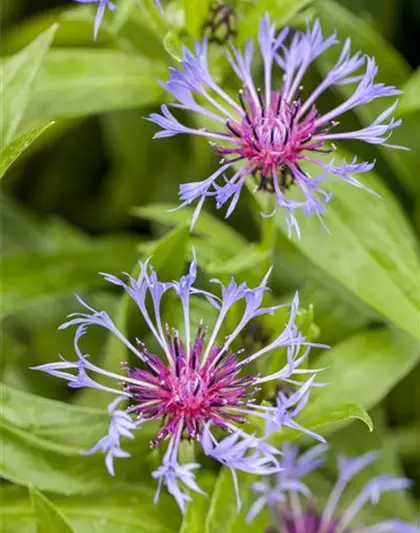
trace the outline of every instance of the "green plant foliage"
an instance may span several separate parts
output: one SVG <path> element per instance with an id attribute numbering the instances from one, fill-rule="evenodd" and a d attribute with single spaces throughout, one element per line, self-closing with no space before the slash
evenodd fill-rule
<path id="1" fill-rule="evenodd" d="M 166 67 L 141 57 L 119 51 L 105 50 L 75 50 L 52 50 L 47 56 L 34 88 L 34 94 L 24 118 L 25 125 L 55 118 L 82 116 L 103 112 L 149 105 L 160 100 L 163 93 L 156 80 L 166 75 Z M 77 90 L 78 98 L 73 98 Z M 147 71 L 147 76 L 143 75 Z"/>
<path id="2" fill-rule="evenodd" d="M 378 460 L 372 464 L 356 478 L 346 496 L 347 502 L 356 496 L 366 482 L 375 477 L 379 476 L 385 472 L 391 475 L 404 476 L 404 472 L 391 437 L 392 429 L 387 426 L 385 414 L 381 409 L 377 409 L 372 412 L 376 431 L 368 433 L 361 425 L 353 424 L 345 429 L 333 435 L 331 441 L 338 451 L 349 456 L 356 456 L 362 454 L 367 447 L 373 450 L 381 449 Z M 414 521 L 416 517 L 416 504 L 407 492 L 403 492 L 384 494 L 379 505 L 363 512 L 363 520 L 368 524 L 374 524 L 381 520 L 392 519 L 395 515 L 395 508 L 397 508 L 401 518 Z"/>
<path id="3" fill-rule="evenodd" d="M 2 150 L 13 140 L 24 115 L 26 107 L 30 101 L 29 95 L 33 84 L 41 67 L 58 25 L 54 25 L 49 29 L 38 37 L 26 48 L 14 56 L 2 61 L 1 69 L 2 71 L 2 82 L 0 95 L 2 108 L 2 117 L 0 121 L 0 135 Z"/>
<path id="4" fill-rule="evenodd" d="M 163 484 L 158 504 L 153 503 L 159 482 L 152 476 L 167 450 L 167 439 L 155 450 L 152 445 L 162 421 L 148 421 L 134 430 L 135 438 L 121 437 L 121 445 L 130 457 L 114 459 L 115 477 L 107 472 L 103 453 L 84 454 L 109 432 L 110 418 L 107 408 L 114 395 L 94 387 L 70 388 L 64 381 L 31 368 L 54 361 L 75 361 L 74 328 L 58 329 L 69 314 L 82 311 L 75 292 L 96 310 L 107 312 L 120 332 L 132 342 L 142 341 L 157 357 L 166 357 L 135 302 L 118 286 L 107 282 L 99 272 L 136 278 L 141 274 L 139 262 L 149 259 L 161 281 L 181 280 L 195 255 L 198 263 L 196 286 L 204 293 L 191 296 L 189 304 L 191 334 L 203 323 L 210 337 L 219 314 L 218 303 L 206 291 L 221 293 L 215 277 L 227 286 L 232 280 L 255 287 L 271 268 L 263 307 L 281 306 L 274 313 L 261 314 L 237 336 L 230 347 L 242 359 L 278 337 L 288 323 L 292 298 L 299 293 L 296 323 L 313 346 L 303 369 L 320 369 L 306 405 L 294 420 L 327 440 L 329 447 L 325 468 L 310 475 L 311 488 L 321 509 L 337 476 L 336 453 L 354 456 L 378 449 L 379 460 L 358 475 L 346 490 L 338 514 L 353 501 L 367 481 L 382 474 L 405 475 L 415 482 L 411 490 L 383 494 L 378 504 L 362 512 L 355 529 L 395 518 L 414 522 L 419 503 L 419 288 L 418 263 L 420 227 L 419 170 L 420 132 L 420 78 L 418 44 L 420 14 L 413 0 L 231 0 L 162 0 L 163 14 L 153 0 L 115 0 L 116 10 L 106 9 L 97 40 L 92 39 L 97 2 L 3 0 L 0 16 L 2 27 L 0 149 L 1 388 L 0 393 L 0 529 L 6 533 L 273 533 L 266 508 L 251 524 L 246 521 L 257 476 L 240 473 L 237 480 L 243 506 L 239 511 L 231 470 L 205 455 L 200 444 L 182 439 L 179 462 L 197 462 L 196 481 L 205 494 L 191 493 L 184 516 Z M 297 213 L 302 237 L 288 235 L 282 208 L 272 219 L 260 216 L 273 210 L 273 196 L 255 188 L 258 179 L 247 178 L 236 208 L 229 218 L 210 195 L 191 229 L 196 204 L 180 208 L 180 184 L 199 182 L 214 173 L 224 157 L 201 137 L 187 134 L 154 139 L 159 128 L 146 117 L 174 101 L 163 86 L 189 49 L 209 34 L 208 23 L 223 4 L 233 31 L 226 43 L 208 42 L 208 66 L 217 84 L 237 103 L 241 82 L 224 55 L 254 39 L 252 73 L 256 89 L 264 87 L 264 65 L 259 52 L 259 23 L 267 12 L 278 30 L 290 24 L 289 43 L 294 33 L 319 19 L 324 37 L 335 32 L 340 43 L 318 56 L 302 80 L 304 100 L 336 63 L 344 40 L 350 38 L 352 51 L 375 57 L 379 81 L 403 90 L 393 116 L 403 120 L 388 142 L 410 148 L 404 151 L 356 141 L 338 143 L 331 154 L 316 154 L 328 161 L 375 161 L 375 169 L 358 177 L 375 195 L 330 176 L 321 185 L 331 196 L 324 219 L 330 235 L 315 217 Z M 92 325 L 81 340 L 81 349 L 95 365 L 121 375 L 121 363 L 143 370 L 143 363 L 115 334 Z M 371 124 L 394 101 L 380 98 L 341 115 L 339 131 L 359 129 Z M 184 333 L 183 305 L 169 291 L 164 294 L 160 311 L 163 331 Z M 287 363 L 289 352 L 283 346 L 253 361 L 246 370 L 259 376 L 275 373 Z M 338 105 L 355 90 L 351 83 L 329 87 L 315 104 L 320 113 Z M 222 322 L 216 343 L 231 335 L 254 296 L 246 292 L 246 303 L 236 303 Z M 306 448 L 316 441 L 285 425 L 267 439 L 276 448 L 292 442 Z M 181 108 L 170 108 L 183 124 L 192 128 L 210 128 L 208 117 Z M 262 383 L 255 400 L 274 406 L 279 381 Z M 243 429 L 260 437 L 266 433 L 265 420 L 251 415 Z M 288 396 L 309 374 L 298 374 L 280 390 Z M 282 86 L 279 69 L 272 79 L 273 92 Z M 227 104 L 216 90 L 214 112 Z M 286 198 L 300 200 L 296 186 L 289 187 Z M 149 295 L 144 302 L 154 320 L 154 304 Z M 302 162 L 302 170 L 312 172 L 311 163 Z M 109 384 L 107 376 L 98 376 L 99 383 Z M 208 105 L 198 95 L 196 105 Z M 125 385 L 113 382 L 119 392 Z"/>
<path id="5" fill-rule="evenodd" d="M 364 422 L 371 432 L 374 428 L 373 423 L 368 413 L 360 404 L 354 403 L 345 403 L 325 406 L 314 402 L 300 415 L 296 419 L 299 424 L 306 428 L 317 432 L 322 435 L 328 435 L 338 428 L 339 428 L 355 419 Z M 270 440 L 274 445 L 279 446 L 290 441 L 296 441 L 302 439 L 302 435 L 299 431 L 284 427 L 281 431 L 273 435 Z"/>
<path id="6" fill-rule="evenodd" d="M 198 473 L 198 481 L 201 487 L 205 490 L 206 494 L 198 498 L 196 502 L 191 502 L 188 506 L 180 528 L 179 533 L 202 533 L 204 525 L 209 509 L 211 495 L 215 487 L 216 479 L 214 475 L 206 472 L 205 474 Z"/>
<path id="7" fill-rule="evenodd" d="M 374 57 L 379 67 L 379 81 L 393 85 L 402 86 L 410 76 L 410 69 L 399 53 L 378 33 L 367 23 L 338 4 L 329 0 L 320 0 L 318 5 L 320 18 L 326 31 L 330 33 L 337 29 L 340 39 L 344 36 L 351 38 L 353 50 L 361 50 Z M 397 150 L 393 150 L 383 147 L 380 151 L 387 164 L 394 170 L 396 176 L 409 191 L 417 189 L 417 180 L 412 171 L 413 166 L 413 155 L 408 152 Z M 367 105 L 359 106 L 356 110 L 356 114 L 363 125 L 371 124 L 380 111 L 384 110 L 384 102 L 374 101 Z M 391 142 L 416 150 L 417 146 L 411 137 L 406 134 L 408 130 L 404 124 L 394 134 Z M 332 66 L 332 61 L 320 59 L 320 64 L 324 73 Z M 348 93 L 348 89 L 344 86 L 337 87 L 345 97 Z M 413 131 L 412 126 L 409 131 Z"/>
<path id="8" fill-rule="evenodd" d="M 184 0 L 184 7 L 186 23 L 187 30 L 188 30 L 192 37 L 197 38 L 201 37 L 201 31 L 204 24 L 208 16 L 210 4 L 210 0 Z"/>
<path id="9" fill-rule="evenodd" d="M 51 126 L 55 123 L 51 122 L 44 126 L 37 128 L 22 135 L 6 145 L 4 149 L 1 150 L 0 155 L 0 177 L 1 179 L 9 167 L 25 152 L 29 146 Z"/>
<path id="10" fill-rule="evenodd" d="M 381 196 L 380 198 L 336 180 L 325 185 L 334 194 L 325 221 L 332 235 L 329 235 L 321 225 L 304 216 L 300 216 L 299 220 L 302 230 L 302 237 L 292 242 L 308 259 L 349 290 L 359 299 L 371 307 L 385 318 L 415 337 L 418 335 L 418 324 L 419 302 L 416 287 L 418 282 L 416 272 L 416 253 L 417 245 L 411 229 L 400 207 L 386 187 L 373 172 L 365 175 L 365 184 Z M 278 227 L 286 234 L 287 230 L 281 217 L 278 218 Z"/>
<path id="11" fill-rule="evenodd" d="M 2 406 L 1 422 L 2 426 L 2 454 L 1 473 L 2 477 L 24 485 L 32 485 L 37 489 L 63 494 L 89 493 L 100 489 L 104 482 L 117 489 L 133 485 L 128 480 L 124 482 L 109 477 L 100 458 L 94 456 L 82 457 L 79 451 L 90 448 L 105 432 L 108 424 L 108 416 L 104 410 L 81 408 L 27 394 L 3 385 L 1 394 Z M 142 432 L 144 439 L 144 447 L 138 450 L 139 457 L 144 456 L 140 462 L 146 461 L 143 451 L 147 450 L 150 433 Z M 23 403 L 27 406 L 24 412 L 20 407 Z"/>
<path id="12" fill-rule="evenodd" d="M 162 503 L 162 508 L 165 512 L 156 513 L 156 508 L 152 502 L 154 490 L 149 487 L 145 486 L 140 486 L 128 492 L 120 491 L 93 497 L 70 497 L 64 498 L 55 496 L 52 502 L 56 509 L 65 516 L 75 533 L 95 533 L 99 530 L 108 533 L 113 533 L 118 530 L 130 533 L 173 533 L 178 530 L 179 522 L 179 516 L 171 501 L 164 496 Z M 7 533 L 35 533 L 34 525 L 35 519 L 32 507 L 23 490 L 10 490 L 16 487 L 9 487 L 2 490 L 2 528 Z"/>
<path id="13" fill-rule="evenodd" d="M 256 20 L 268 13 L 281 25 L 286 25 L 297 12 L 310 4 L 313 0 L 284 0 L 281 2 L 274 0 L 263 0 L 251 5 L 247 11 L 241 24 L 241 28 L 239 34 L 239 39 L 243 42 L 250 37 L 255 35 Z"/>
<path id="14" fill-rule="evenodd" d="M 231 253 L 240 252 L 246 244 L 246 239 L 239 233 L 219 219 L 207 213 L 202 214 L 194 227 L 194 233 L 198 233 L 208 241 L 213 248 L 220 247 Z M 140 217 L 171 225 L 176 224 L 188 224 L 191 220 L 194 210 L 191 208 L 185 208 L 181 210 L 174 210 L 178 206 L 175 204 L 154 204 L 139 208 L 133 209 L 133 214 Z"/>
<path id="15" fill-rule="evenodd" d="M 253 481 L 253 477 L 242 473 L 239 477 L 239 485 L 241 489 L 241 497 L 244 508 L 242 512 L 238 514 L 236 498 L 232 486 L 233 481 L 229 469 L 223 468 L 220 473 L 217 480 L 206 512 L 201 522 L 202 526 L 201 530 L 205 533 L 236 533 L 243 532 L 250 533 L 262 529 L 267 521 L 267 517 L 263 514 L 256 520 L 250 524 L 246 522 L 245 518 L 247 509 L 252 501 L 251 485 Z"/>
<path id="16" fill-rule="evenodd" d="M 37 523 L 37 533 L 71 533 L 74 531 L 67 522 L 63 515 L 61 514 L 48 498 L 34 488 L 30 488 L 30 495 L 33 508 Z"/>
<path id="17" fill-rule="evenodd" d="M 317 359 L 317 363 L 321 368 L 326 367 L 323 377 L 330 385 L 318 393 L 313 405 L 313 409 L 335 405 L 338 392 L 342 401 L 358 401 L 367 409 L 374 407 L 419 361 L 420 355 L 418 343 L 400 332 L 384 329 L 360 333 L 337 345 L 331 350 L 326 351 Z"/>
<path id="18" fill-rule="evenodd" d="M 4 283 L 2 297 L 3 301 L 2 315 L 7 316 L 45 299 L 52 295 L 70 294 L 74 291 L 104 285 L 105 281 L 98 274 L 98 270 L 121 272 L 127 263 L 131 264 L 136 259 L 135 244 L 131 239 L 111 239 L 101 242 L 87 245 L 82 249 L 73 249 L 51 253 L 33 253 L 9 257 L 3 261 L 3 277 Z"/>
<path id="19" fill-rule="evenodd" d="M 420 110 L 420 100 L 419 96 L 420 84 L 420 69 L 417 69 L 403 86 L 402 88 L 404 92 L 401 96 L 397 111 L 400 116 L 404 116 L 409 114 Z"/>

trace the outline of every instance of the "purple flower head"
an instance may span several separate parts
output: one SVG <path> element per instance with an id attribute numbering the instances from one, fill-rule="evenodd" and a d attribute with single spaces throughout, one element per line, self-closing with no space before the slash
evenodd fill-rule
<path id="1" fill-rule="evenodd" d="M 283 455 L 280 465 L 281 470 L 275 474 L 274 484 L 266 480 L 255 484 L 253 488 L 258 497 L 248 513 L 248 519 L 252 520 L 262 509 L 265 505 L 269 506 L 280 532 L 297 533 L 341 533 L 353 531 L 359 533 L 410 533 L 416 531 L 414 524 L 409 524 L 397 519 L 383 522 L 372 526 L 352 528 L 353 521 L 364 506 L 370 504 L 377 505 L 383 492 L 405 490 L 412 484 L 409 480 L 388 475 L 383 475 L 369 481 L 344 512 L 339 513 L 336 507 L 347 486 L 358 473 L 376 460 L 377 454 L 370 452 L 362 456 L 350 459 L 338 457 L 339 472 L 337 481 L 322 511 L 317 512 L 310 498 L 311 492 L 309 488 L 301 479 L 309 473 L 323 466 L 323 456 L 327 447 L 320 444 L 299 456 L 298 447 L 286 446 L 283 450 Z M 301 495 L 305 498 L 302 505 Z"/>
<path id="2" fill-rule="evenodd" d="M 159 138 L 184 133 L 206 137 L 221 159 L 220 168 L 204 181 L 180 185 L 181 208 L 198 199 L 193 225 L 206 197 L 215 197 L 217 209 L 228 203 L 227 216 L 234 210 L 246 179 L 252 177 L 256 180 L 256 191 L 268 191 L 276 199 L 276 210 L 283 207 L 290 234 L 293 228 L 300 234 L 295 212 L 299 209 L 306 215 L 316 214 L 320 219 L 325 213 L 325 205 L 332 197 L 320 185 L 331 174 L 359 187 L 364 188 L 352 175 L 372 169 L 374 163 L 334 164 L 334 160 L 326 161 L 325 155 L 335 150 L 334 141 L 341 139 L 357 139 L 369 143 L 389 146 L 387 142 L 394 128 L 400 125 L 401 121 L 390 118 L 396 104 L 391 105 L 369 126 L 356 131 L 340 131 L 338 119 L 343 113 L 378 98 L 395 96 L 401 93 L 394 87 L 375 82 L 377 71 L 375 60 L 359 53 L 351 55 L 349 39 L 345 42 L 339 59 L 322 81 L 311 93 L 306 94 L 302 84 L 306 72 L 312 63 L 329 48 L 338 43 L 335 33 L 324 39 L 319 20 L 304 32 L 291 32 L 287 27 L 278 33 L 267 14 L 261 22 L 258 38 L 259 50 L 263 60 L 264 82 L 263 89 L 256 87 L 251 73 L 255 43 L 251 39 L 242 51 L 233 46 L 227 58 L 241 85 L 237 98 L 233 98 L 218 85 L 210 73 L 207 62 L 207 41 L 197 44 L 194 52 L 185 48 L 181 68 L 170 68 L 170 80 L 162 85 L 176 100 L 172 107 L 191 111 L 208 119 L 214 126 L 199 128 L 183 126 L 164 104 L 161 109 L 162 114 L 152 114 L 148 119 L 162 128 L 154 137 Z M 330 86 L 354 84 L 354 91 L 346 101 L 322 115 L 317 107 L 317 100 Z M 320 172 L 311 175 L 303 169 L 306 162 L 314 163 Z M 273 84 L 274 71 L 279 69 L 282 74 L 282 82 L 280 88 Z M 301 191 L 293 200 L 287 190 L 293 186 Z"/>
<path id="3" fill-rule="evenodd" d="M 197 262 L 194 256 L 187 274 L 178 281 L 161 282 L 147 261 L 140 264 L 140 276 L 124 281 L 112 275 L 104 274 L 106 280 L 123 288 L 137 306 L 157 344 L 157 353 L 150 352 L 143 342 L 137 339 L 133 342 L 120 331 L 107 313 L 91 307 L 78 298 L 85 312 L 71 314 L 61 328 L 76 326 L 74 346 L 77 357 L 75 362 L 61 361 L 36 367 L 36 369 L 66 380 L 70 387 L 87 387 L 100 389 L 129 402 L 129 406 L 123 411 L 115 411 L 115 400 L 110 405 L 111 422 L 108 434 L 89 452 L 102 451 L 106 453 L 108 470 L 113 474 L 113 457 L 126 457 L 120 446 L 120 437 L 132 438 L 131 431 L 140 425 L 153 420 L 161 421 L 161 426 L 150 446 L 157 448 L 166 442 L 168 447 L 161 465 L 154 474 L 160 486 L 164 484 L 183 510 L 189 498 L 186 489 L 198 491 L 194 478 L 194 471 L 197 465 L 179 465 L 178 451 L 182 437 L 202 442 L 204 452 L 232 470 L 241 470 L 258 474 L 271 473 L 277 468 L 276 451 L 261 438 L 246 434 L 240 427 L 251 417 L 260 417 L 267 423 L 275 424 L 275 431 L 292 424 L 293 412 L 280 421 L 275 408 L 261 406 L 256 410 L 258 385 L 268 380 L 292 382 L 294 374 L 311 371 L 299 369 L 311 345 L 294 324 L 298 303 L 297 295 L 294 300 L 289 320 L 284 330 L 271 343 L 241 358 L 243 350 L 233 351 L 232 345 L 250 321 L 262 315 L 274 313 L 280 306 L 262 307 L 264 293 L 268 290 L 268 273 L 257 287 L 251 288 L 245 283 L 237 284 L 233 278 L 227 286 L 213 279 L 221 288 L 220 295 L 195 288 Z M 80 346 L 80 342 L 91 326 L 104 328 L 117 337 L 134 356 L 138 363 L 132 366 L 123 361 L 121 374 L 109 372 L 92 363 Z M 283 346 L 289 351 L 283 369 L 264 377 L 253 373 L 250 363 Z M 212 328 L 200 322 L 195 334 L 191 331 L 190 302 L 191 297 L 202 298 L 217 309 L 218 315 Z M 179 299 L 183 327 L 179 331 L 163 323 L 161 313 L 163 300 L 169 292 Z M 243 311 L 228 337 L 221 333 L 230 309 L 239 302 L 243 302 Z M 211 432 L 215 429 L 231 434 L 219 443 Z M 301 357 L 300 350 L 303 345 L 305 354 Z M 304 384 L 305 394 L 310 386 Z"/>

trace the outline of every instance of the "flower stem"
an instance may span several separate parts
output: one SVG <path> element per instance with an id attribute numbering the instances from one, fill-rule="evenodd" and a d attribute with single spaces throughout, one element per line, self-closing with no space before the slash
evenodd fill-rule
<path id="1" fill-rule="evenodd" d="M 179 457 L 180 463 L 186 463 L 195 462 L 195 445 L 194 441 L 192 441 L 182 440 L 180 444 L 179 451 Z"/>
<path id="2" fill-rule="evenodd" d="M 261 232 L 261 251 L 269 251 L 272 259 L 274 255 L 275 250 L 276 236 L 276 217 L 275 215 L 262 219 Z M 266 208 L 265 212 L 270 213 L 274 211 L 275 205 L 275 199 L 270 196 L 267 200 L 266 204 Z"/>

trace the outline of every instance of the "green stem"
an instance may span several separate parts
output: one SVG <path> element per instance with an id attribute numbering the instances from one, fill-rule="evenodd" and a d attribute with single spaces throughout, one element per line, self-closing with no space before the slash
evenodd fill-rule
<path id="1" fill-rule="evenodd" d="M 179 457 L 180 463 L 184 463 L 193 462 L 195 461 L 195 443 L 194 441 L 190 441 L 182 440 L 180 444 L 179 453 Z"/>
<path id="2" fill-rule="evenodd" d="M 261 231 L 261 250 L 270 252 L 271 259 L 275 258 L 274 257 L 276 238 L 276 216 L 274 215 L 267 218 L 262 218 Z M 270 196 L 267 200 L 265 212 L 270 213 L 274 210 L 275 206 L 275 200 Z"/>

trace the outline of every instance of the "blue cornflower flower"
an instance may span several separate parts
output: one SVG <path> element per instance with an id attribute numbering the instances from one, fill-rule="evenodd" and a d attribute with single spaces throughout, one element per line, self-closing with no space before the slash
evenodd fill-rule
<path id="1" fill-rule="evenodd" d="M 74 362 L 63 360 L 34 368 L 68 381 L 69 387 L 76 388 L 88 387 L 103 390 L 118 398 L 109 405 L 111 421 L 108 433 L 88 453 L 100 451 L 106 454 L 106 465 L 110 474 L 114 474 L 113 458 L 128 456 L 119 443 L 122 437 L 132 438 L 134 429 L 151 420 L 160 420 L 161 426 L 150 446 L 158 447 L 165 441 L 169 443 L 162 464 L 152 475 L 159 481 L 158 496 L 163 483 L 174 497 L 182 511 L 190 497 L 186 490 L 199 491 L 194 473 L 199 464 L 179 464 L 178 453 L 182 437 L 200 441 L 205 453 L 234 471 L 241 470 L 257 474 L 270 473 L 278 469 L 277 452 L 261 438 L 246 433 L 239 427 L 251 417 L 259 417 L 274 430 L 280 430 L 284 426 L 293 427 L 311 433 L 294 424 L 292 418 L 302 409 L 301 400 L 306 401 L 310 386 L 314 385 L 315 370 L 301 369 L 312 345 L 298 329 L 295 322 L 298 311 L 298 295 L 294 298 L 289 319 L 284 330 L 273 340 L 253 353 L 240 358 L 243 350 L 232 351 L 232 344 L 252 320 L 264 314 L 272 314 L 281 306 L 263 307 L 262 303 L 271 269 L 256 288 L 251 288 L 245 283 L 237 284 L 233 278 L 227 286 L 213 279 L 221 288 L 221 295 L 196 288 L 197 262 L 194 256 L 187 274 L 178 281 L 161 282 L 147 261 L 140 264 L 140 275 L 136 278 L 129 276 L 127 282 L 108 274 L 104 274 L 105 280 L 123 288 L 137 306 L 150 331 L 156 339 L 161 356 L 151 353 L 139 339 L 134 343 L 121 332 L 106 312 L 96 310 L 78 298 L 86 312 L 72 314 L 60 328 L 75 326 L 74 348 L 78 359 Z M 92 363 L 88 355 L 83 353 L 80 342 L 91 326 L 103 328 L 115 335 L 139 361 L 133 368 L 123 361 L 121 374 L 107 371 Z M 300 387 L 292 397 L 280 417 L 278 407 L 257 406 L 259 385 L 270 380 Z M 283 368 L 267 376 L 243 373 L 244 367 L 282 346 L 287 349 L 287 359 Z M 201 321 L 195 337 L 191 333 L 190 300 L 192 296 L 204 299 L 218 311 L 218 316 L 210 332 Z M 183 318 L 183 331 L 178 331 L 161 322 L 162 297 L 171 292 L 179 299 L 180 314 Z M 221 339 L 221 329 L 231 308 L 239 302 L 243 302 L 243 313 L 230 335 Z M 218 443 L 212 432 L 214 428 L 232 435 Z M 292 378 L 302 374 L 313 374 L 305 384 Z M 125 399 L 130 404 L 123 410 L 116 410 L 116 405 Z"/>
<path id="2" fill-rule="evenodd" d="M 375 60 L 358 52 L 351 56 L 350 39 L 346 40 L 339 59 L 317 87 L 303 99 L 302 80 L 310 65 L 329 48 L 338 43 L 335 33 L 324 39 L 319 20 L 304 32 L 295 31 L 287 45 L 287 37 L 291 33 L 288 27 L 277 33 L 267 14 L 261 23 L 258 39 L 264 73 L 264 90 L 256 87 L 251 73 L 254 49 L 252 39 L 246 44 L 244 52 L 233 46 L 227 58 L 242 87 L 236 100 L 219 86 L 210 73 L 207 61 L 207 40 L 196 44 L 194 52 L 184 48 L 181 66 L 169 68 L 170 79 L 162 85 L 176 101 L 172 107 L 191 111 L 206 118 L 208 122 L 215 125 L 209 129 L 185 126 L 172 114 L 167 105 L 161 106 L 161 113 L 152 113 L 148 119 L 162 128 L 154 137 L 161 138 L 181 134 L 204 136 L 222 158 L 218 169 L 204 181 L 181 184 L 180 190 L 181 207 L 199 200 L 192 221 L 193 225 L 207 197 L 215 197 L 217 209 L 229 203 L 226 216 L 230 216 L 238 201 L 245 181 L 252 176 L 257 182 L 256 190 L 270 191 L 276 201 L 276 210 L 283 207 L 290 235 L 293 228 L 300 235 L 295 210 L 300 210 L 306 215 L 316 214 L 320 220 L 325 213 L 325 205 L 332 197 L 320 186 L 331 174 L 360 188 L 365 188 L 353 175 L 367 172 L 373 168 L 375 162 L 337 162 L 320 157 L 335 150 L 334 140 L 355 139 L 369 143 L 390 146 L 387 142 L 393 129 L 400 125 L 401 121 L 390 118 L 395 108 L 396 102 L 378 116 L 371 125 L 355 131 L 337 131 L 339 116 L 357 106 L 366 104 L 378 98 L 395 96 L 402 93 L 394 87 L 374 82 L 378 69 Z M 330 86 L 356 84 L 353 93 L 346 101 L 323 114 L 315 107 L 318 99 Z M 279 68 L 283 80 L 280 89 L 273 85 L 273 71 Z M 314 163 L 320 172 L 312 176 L 301 166 L 306 162 Z M 296 199 L 288 198 L 288 190 L 294 184 L 301 191 Z M 229 177 L 227 171 L 233 171 Z"/>
<path id="3" fill-rule="evenodd" d="M 377 459 L 377 453 L 369 452 L 361 456 L 349 459 L 343 456 L 338 456 L 338 479 L 322 510 L 318 512 L 310 500 L 311 492 L 307 485 L 301 479 L 311 472 L 322 467 L 327 446 L 319 445 L 299 456 L 299 449 L 294 446 L 288 445 L 283 448 L 280 463 L 281 470 L 275 474 L 274 485 L 267 480 L 254 484 L 253 488 L 258 497 L 247 514 L 250 521 L 267 505 L 271 511 L 278 530 L 282 533 L 341 533 L 353 531 L 359 533 L 413 533 L 417 530 L 414 525 L 397 519 L 385 521 L 372 526 L 364 526 L 351 527 L 354 520 L 363 507 L 369 503 L 377 505 L 383 492 L 406 490 L 412 484 L 408 479 L 386 475 L 381 475 L 369 481 L 344 512 L 338 514 L 337 505 L 347 486 L 357 474 Z M 302 504 L 301 495 L 306 503 Z"/>

